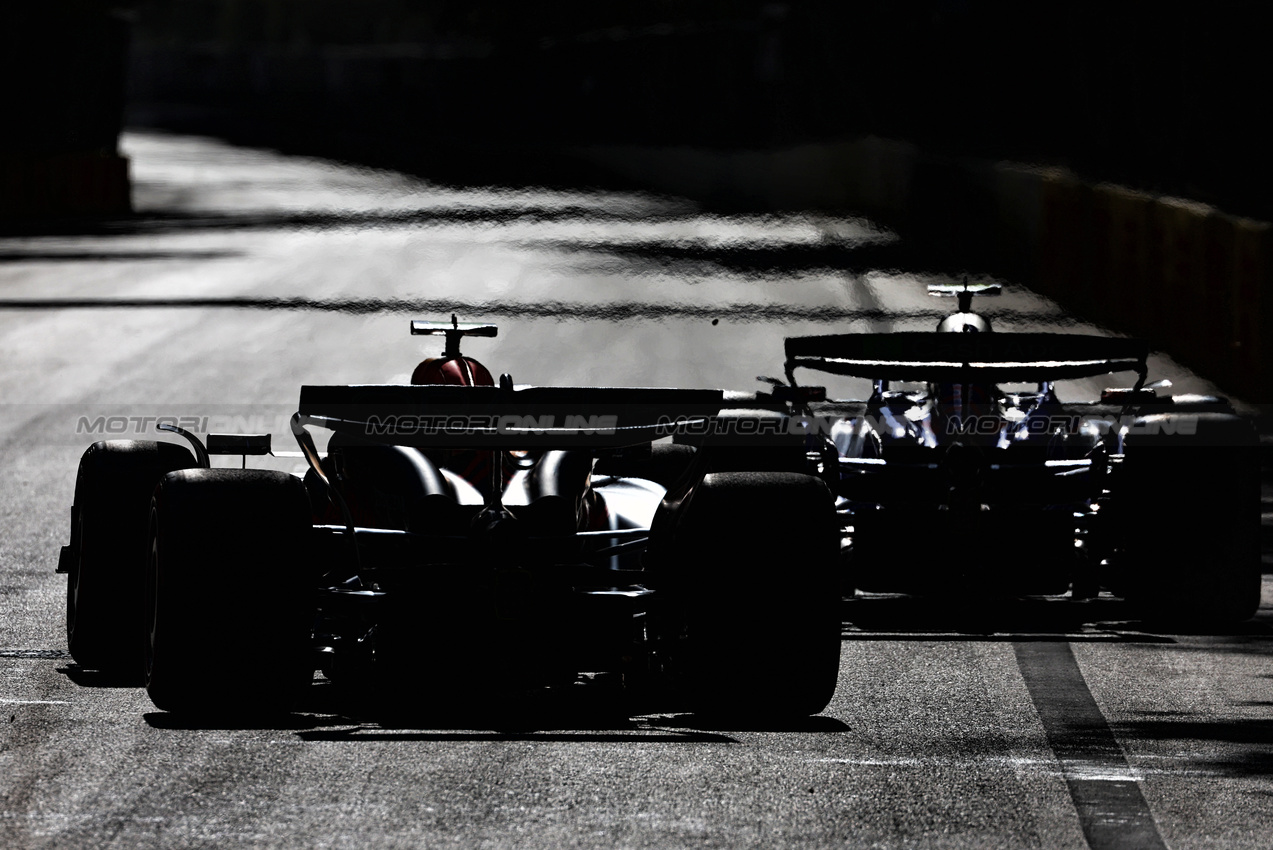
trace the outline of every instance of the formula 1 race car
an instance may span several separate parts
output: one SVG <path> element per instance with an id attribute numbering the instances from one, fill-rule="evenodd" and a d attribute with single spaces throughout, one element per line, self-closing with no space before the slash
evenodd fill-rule
<path id="1" fill-rule="evenodd" d="M 806 369 L 871 381 L 872 392 L 866 400 L 812 402 L 803 406 L 844 519 L 849 592 L 1056 595 L 1088 600 L 1105 591 L 1124 598 L 1142 618 L 1193 626 L 1231 623 L 1252 617 L 1260 602 L 1259 485 L 1254 426 L 1222 398 L 1159 394 L 1166 382 L 1146 385 L 1148 345 L 1139 340 L 1066 334 L 992 332 L 989 320 L 971 310 L 974 293 L 996 294 L 997 286 L 930 287 L 932 294 L 959 296 L 959 310 L 941 321 L 937 332 L 867 333 L 790 338 L 785 345 L 788 392 L 796 387 L 795 370 Z M 1119 372 L 1135 373 L 1134 386 L 1104 390 L 1095 402 L 1061 401 L 1055 383 Z"/>
<path id="2" fill-rule="evenodd" d="M 446 335 L 445 352 L 420 364 L 410 385 L 304 386 L 291 428 L 308 469 L 303 475 L 265 469 L 212 468 L 213 455 L 272 455 L 270 435 L 194 435 L 171 423 L 158 426 L 190 443 L 100 441 L 83 454 L 76 483 L 70 545 L 63 547 L 59 570 L 68 574 L 67 631 L 71 654 L 80 666 L 144 679 L 153 704 L 172 713 L 254 713 L 294 708 L 317 670 L 351 692 L 375 691 L 420 707 L 438 708 L 482 695 L 570 683 L 580 674 L 620 673 L 625 686 L 673 697 L 679 706 L 701 713 L 778 718 L 812 715 L 826 707 L 836 687 L 841 639 L 836 571 L 840 530 L 830 490 L 809 468 L 802 438 L 757 442 L 754 453 L 718 449 L 684 434 L 721 416 L 743 423 L 771 413 L 734 411 L 722 390 L 518 387 L 458 351 L 463 336 L 495 336 L 493 326 L 450 323 L 414 322 L 412 333 Z M 311 428 L 332 432 L 320 452 Z"/>

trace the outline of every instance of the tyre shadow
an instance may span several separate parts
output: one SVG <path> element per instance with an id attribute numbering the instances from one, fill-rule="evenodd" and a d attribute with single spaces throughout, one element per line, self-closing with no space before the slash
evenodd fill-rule
<path id="1" fill-rule="evenodd" d="M 294 731 L 304 741 L 382 742 L 387 741 L 530 741 L 580 743 L 740 743 L 730 732 L 835 733 L 850 731 L 848 726 L 835 718 L 820 716 L 793 719 L 708 717 L 693 714 L 660 712 L 647 700 L 626 699 L 612 687 L 583 683 L 555 688 L 485 694 L 478 698 L 417 691 L 414 698 L 352 690 L 319 678 L 307 691 L 295 713 L 280 716 L 254 713 L 249 707 L 232 715 L 149 712 L 143 718 L 151 728 L 170 731 L 223 730 L 261 730 Z"/>
<path id="2" fill-rule="evenodd" d="M 821 715 L 798 718 L 770 718 L 736 719 L 690 714 L 675 714 L 648 718 L 646 722 L 659 727 L 690 729 L 705 732 L 767 732 L 790 733 L 842 733 L 852 731 L 850 727 L 838 718 Z"/>
<path id="3" fill-rule="evenodd" d="M 532 741 L 549 742 L 736 743 L 734 739 L 720 733 L 681 726 L 673 728 L 633 713 L 633 709 L 613 687 L 584 683 L 561 687 L 487 694 L 476 698 L 458 694 L 418 694 L 416 699 L 405 701 L 393 695 L 354 694 L 330 683 L 320 683 L 311 689 L 307 710 L 323 710 L 347 722 L 342 727 L 317 729 L 299 734 L 306 741 Z"/>

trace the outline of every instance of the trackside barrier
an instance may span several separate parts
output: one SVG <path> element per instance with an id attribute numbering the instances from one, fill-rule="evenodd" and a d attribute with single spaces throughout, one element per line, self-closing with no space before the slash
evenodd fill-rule
<path id="1" fill-rule="evenodd" d="M 1233 373 L 1237 368 L 1238 341 L 1236 320 L 1240 306 L 1237 292 L 1236 267 L 1236 219 L 1211 209 L 1201 223 L 1202 261 L 1201 280 L 1197 283 L 1200 300 L 1198 322 L 1194 335 L 1198 342 L 1193 347 L 1198 369 L 1204 374 L 1215 375 Z"/>
<path id="2" fill-rule="evenodd" d="M 14 155 L 0 159 L 0 218 L 52 215 L 107 215 L 128 213 L 131 209 L 131 197 L 128 159 L 119 155 L 91 152 L 38 157 Z"/>
<path id="3" fill-rule="evenodd" d="M 773 157 L 766 188 L 766 194 L 777 208 L 793 208 L 801 206 L 800 200 L 810 198 L 812 206 L 821 207 L 835 206 L 840 199 L 837 195 L 842 192 L 848 178 L 846 163 L 849 158 L 834 155 L 834 151 L 820 145 L 804 145 L 792 149 L 783 156 Z"/>
<path id="4" fill-rule="evenodd" d="M 919 244 L 950 261 L 976 263 L 993 248 L 995 232 L 990 223 L 996 219 L 997 201 L 992 167 L 984 161 L 959 158 L 921 156 L 916 159 L 906 208 L 900 224 L 919 237 Z"/>
<path id="5" fill-rule="evenodd" d="M 1273 397 L 1273 347 L 1260 344 L 1273 330 L 1273 224 L 1228 216 L 1205 204 L 1169 197 L 1158 197 L 1105 183 L 1090 188 L 1063 170 L 1022 170 L 1014 178 L 1027 185 L 1032 176 L 1039 182 L 1037 252 L 1026 278 L 1037 290 L 1087 318 L 1115 330 L 1144 337 L 1243 399 L 1262 403 Z M 1019 214 L 1021 203 L 1031 190 L 1018 184 L 1011 193 L 1000 191 L 999 223 Z M 1026 228 L 1006 232 L 1028 246 L 1032 240 Z"/>
<path id="6" fill-rule="evenodd" d="M 1040 214 L 1042 207 L 1042 173 L 1040 169 L 1008 163 L 996 163 L 992 176 L 997 217 L 993 248 L 1004 264 L 1005 270 L 1010 276 L 1021 276 L 1033 271 L 1035 259 L 1039 252 L 1041 227 Z"/>
<path id="7" fill-rule="evenodd" d="M 1094 188 L 1094 200 L 1098 213 L 1097 257 L 1094 264 L 1100 281 L 1100 297 L 1095 299 L 1100 307 L 1096 320 L 1108 325 L 1121 327 L 1134 336 L 1148 336 L 1155 330 L 1148 317 L 1156 296 L 1150 265 L 1152 255 L 1150 218 L 1154 200 L 1151 196 L 1111 184 L 1100 184 Z"/>
<path id="8" fill-rule="evenodd" d="M 1262 392 L 1257 400 L 1266 403 L 1273 400 L 1273 346 L 1261 341 L 1273 337 L 1273 227 L 1272 223 L 1236 218 L 1232 220 L 1234 239 L 1233 295 L 1231 320 L 1233 328 L 1234 374 L 1247 377 Z"/>
<path id="9" fill-rule="evenodd" d="M 623 145 L 583 149 L 574 152 L 582 159 L 601 166 L 619 175 L 636 180 L 656 191 L 673 193 L 708 202 L 721 200 L 721 192 L 727 188 L 729 177 L 738 180 L 731 195 L 726 198 L 736 203 L 741 198 L 762 193 L 762 180 L 767 181 L 767 174 L 749 169 L 738 153 L 701 150 L 688 147 L 653 148 Z"/>
<path id="10" fill-rule="evenodd" d="M 1061 169 L 1048 169 L 1042 172 L 1040 226 L 1040 245 L 1036 276 L 1038 289 L 1044 294 L 1072 305 L 1079 311 L 1090 308 L 1093 300 L 1091 250 L 1094 235 L 1091 231 L 1092 190 Z"/>
<path id="11" fill-rule="evenodd" d="M 1183 361 L 1199 364 L 1206 346 L 1216 344 L 1217 340 L 1208 340 L 1205 333 L 1209 323 L 1205 317 L 1213 305 L 1208 300 L 1208 288 L 1204 273 L 1205 268 L 1206 218 L 1212 211 L 1210 207 L 1174 198 L 1161 198 L 1154 206 L 1154 240 L 1159 249 L 1157 276 L 1160 292 L 1150 316 L 1157 331 L 1155 338 L 1163 347 L 1175 352 Z"/>
<path id="12" fill-rule="evenodd" d="M 918 152 L 913 144 L 874 137 L 862 139 L 858 148 L 848 148 L 846 152 L 857 157 L 863 164 L 861 180 L 855 192 L 865 207 L 892 217 L 901 216 L 906 212 L 913 189 L 914 175 Z"/>
<path id="13" fill-rule="evenodd" d="M 854 141 L 801 146 L 775 151 L 717 151 L 686 147 L 655 148 L 632 146 L 607 146 L 578 149 L 572 152 L 582 159 L 629 178 L 638 180 L 655 189 L 707 201 L 737 205 L 740 201 L 765 204 L 772 208 L 853 208 L 897 222 L 912 209 L 917 153 L 913 144 L 867 136 Z"/>

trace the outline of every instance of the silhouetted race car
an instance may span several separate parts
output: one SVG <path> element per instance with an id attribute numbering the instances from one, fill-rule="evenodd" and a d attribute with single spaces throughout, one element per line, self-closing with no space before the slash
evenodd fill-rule
<path id="1" fill-rule="evenodd" d="M 172 712 L 252 713 L 293 708 L 317 671 L 356 692 L 371 690 L 427 711 L 507 691 L 570 683 L 585 673 L 621 673 L 625 685 L 667 695 L 694 712 L 765 717 L 805 716 L 823 710 L 837 686 L 840 638 L 836 564 L 840 533 L 831 493 L 809 466 L 802 437 L 776 445 L 757 438 L 754 453 L 707 445 L 687 434 L 720 417 L 744 423 L 774 415 L 770 411 L 721 413 L 731 403 L 721 390 L 519 387 L 459 353 L 461 336 L 495 336 L 494 326 L 459 324 L 413 322 L 413 333 L 446 335 L 444 355 L 419 364 L 410 385 L 304 386 L 291 426 L 309 470 L 303 475 L 261 469 L 211 468 L 211 456 L 271 454 L 270 435 L 208 435 L 205 441 L 170 423 L 160 426 L 190 442 L 106 441 L 88 448 L 78 468 L 70 545 L 63 548 L 59 569 L 68 574 L 67 631 L 71 654 L 81 666 L 144 679 L 154 705 Z M 310 429 L 331 432 L 322 452 Z"/>
<path id="2" fill-rule="evenodd" d="M 1186 624 L 1219 624 L 1245 620 L 1256 611 L 1260 600 L 1259 487 L 1254 428 L 1222 398 L 1159 394 L 1166 381 L 1146 386 L 1148 345 L 1139 340 L 1066 334 L 991 332 L 989 320 L 971 311 L 971 296 L 985 287 L 932 287 L 934 295 L 959 295 L 960 307 L 934 331 L 794 337 L 785 341 L 788 393 L 796 386 L 795 371 L 805 369 L 869 380 L 873 391 L 866 400 L 810 402 L 800 409 L 809 417 L 810 445 L 819 448 L 844 521 L 850 592 L 955 593 L 1096 597 L 1103 588 L 1134 603 L 1140 617 Z M 1131 387 L 1106 389 L 1095 402 L 1061 401 L 1055 383 L 1121 372 L 1137 376 Z"/>

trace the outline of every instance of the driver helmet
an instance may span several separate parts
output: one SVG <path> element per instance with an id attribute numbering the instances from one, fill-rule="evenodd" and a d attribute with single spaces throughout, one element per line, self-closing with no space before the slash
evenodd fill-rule
<path id="1" fill-rule="evenodd" d="M 496 386 L 490 371 L 474 358 L 462 356 L 449 357 L 427 358 L 417 365 L 411 376 L 411 384 L 416 385 Z M 491 450 L 459 449 L 428 450 L 427 456 L 438 466 L 456 473 L 485 496 L 490 496 L 493 456 Z"/>

